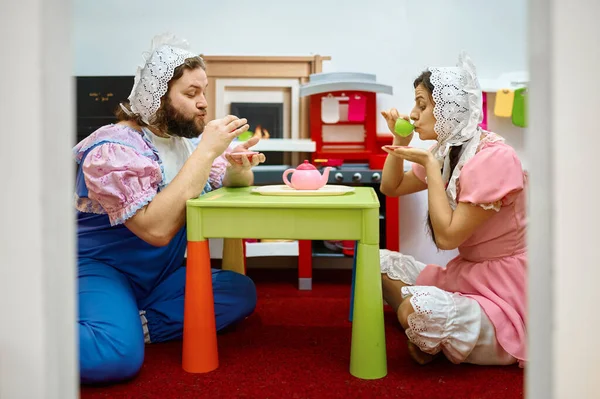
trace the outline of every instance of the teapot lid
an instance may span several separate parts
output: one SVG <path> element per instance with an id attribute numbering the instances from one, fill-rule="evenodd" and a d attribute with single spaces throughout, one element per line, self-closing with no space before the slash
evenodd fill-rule
<path id="1" fill-rule="evenodd" d="M 304 160 L 304 162 L 295 169 L 298 170 L 316 170 L 316 167 L 308 162 L 308 160 Z"/>

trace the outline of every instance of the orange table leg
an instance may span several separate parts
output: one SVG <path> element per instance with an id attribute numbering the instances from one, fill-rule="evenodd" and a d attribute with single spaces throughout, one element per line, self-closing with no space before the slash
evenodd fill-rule
<path id="1" fill-rule="evenodd" d="M 214 370 L 218 367 L 218 353 L 212 282 L 212 274 L 210 264 L 210 254 L 208 240 L 194 242 L 188 242 L 188 254 L 186 272 L 186 283 L 184 309 L 183 344 L 182 364 L 185 371 L 192 373 L 205 373 Z"/>

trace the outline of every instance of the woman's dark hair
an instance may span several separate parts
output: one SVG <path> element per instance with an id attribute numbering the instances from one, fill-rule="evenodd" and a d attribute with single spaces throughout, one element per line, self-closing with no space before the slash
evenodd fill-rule
<path id="1" fill-rule="evenodd" d="M 423 86 L 429 93 L 429 94 L 431 98 L 434 88 L 434 87 L 430 80 L 431 76 L 431 72 L 429 71 L 424 71 L 415 79 L 413 85 L 415 89 L 420 85 L 424 85 Z"/>
<path id="2" fill-rule="evenodd" d="M 431 100 L 433 103 L 432 92 L 433 94 L 434 87 L 430 80 L 431 76 L 431 71 L 424 71 L 415 79 L 413 84 L 416 89 L 420 84 L 427 90 Z M 458 163 L 461 154 L 462 146 L 453 146 L 450 151 L 449 155 L 450 161 L 450 177 Z M 437 245 L 435 234 L 431 220 L 431 217 L 428 210 L 427 224 L 434 243 Z"/>

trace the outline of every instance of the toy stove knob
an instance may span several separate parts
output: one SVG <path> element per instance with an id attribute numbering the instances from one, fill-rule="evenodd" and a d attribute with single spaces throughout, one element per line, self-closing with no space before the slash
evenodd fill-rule
<path id="1" fill-rule="evenodd" d="M 362 179 L 362 175 L 361 174 L 357 172 L 358 173 L 354 173 L 352 180 L 355 181 L 360 181 Z"/>
<path id="2" fill-rule="evenodd" d="M 376 172 L 372 174 L 372 180 L 377 182 L 381 180 L 381 176 L 380 173 Z"/>
<path id="3" fill-rule="evenodd" d="M 336 173 L 334 177 L 335 177 L 335 180 L 339 182 L 343 181 L 343 174 L 339 172 L 337 173 Z"/>

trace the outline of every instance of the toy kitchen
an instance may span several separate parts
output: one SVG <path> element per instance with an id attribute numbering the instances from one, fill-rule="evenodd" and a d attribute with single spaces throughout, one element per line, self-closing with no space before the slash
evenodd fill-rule
<path id="1" fill-rule="evenodd" d="M 392 142 L 392 135 L 388 133 L 377 134 L 377 94 L 393 94 L 393 87 L 376 82 L 376 75 L 361 73 L 318 73 L 310 75 L 309 81 L 299 87 L 299 96 L 309 98 L 309 127 L 310 141 L 313 146 L 308 153 L 303 147 L 295 152 L 293 146 L 286 148 L 286 152 L 301 154 L 302 157 L 295 156 L 296 164 L 267 164 L 255 168 L 255 185 L 282 184 L 282 175 L 285 170 L 307 160 L 321 172 L 327 167 L 331 168 L 327 183 L 354 186 L 372 186 L 380 199 L 380 247 L 395 250 L 399 250 L 398 207 L 398 199 L 384 197 L 379 190 L 382 170 L 386 154 L 381 147 Z M 343 256 L 353 255 L 353 243 L 312 242 L 312 247 L 304 250 L 302 244 L 299 251 L 302 258 L 302 251 L 310 250 L 313 256 L 334 256 L 336 252 Z M 267 139 L 261 141 L 253 150 L 265 152 L 269 159 L 269 150 L 273 148 Z M 249 120 L 252 130 L 252 115 L 245 115 Z M 266 123 L 257 121 L 262 127 Z"/>

